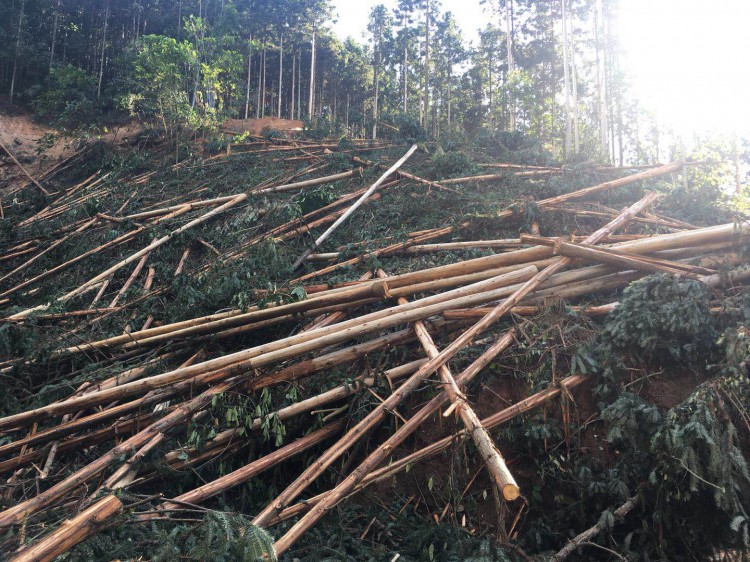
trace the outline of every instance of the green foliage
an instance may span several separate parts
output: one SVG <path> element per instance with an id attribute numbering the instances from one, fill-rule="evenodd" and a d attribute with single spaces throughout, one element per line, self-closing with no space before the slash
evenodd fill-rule
<path id="1" fill-rule="evenodd" d="M 706 286 L 696 281 L 684 280 L 668 275 L 650 277 L 630 284 L 623 294 L 620 304 L 608 319 L 603 336 L 610 341 L 615 351 L 623 352 L 647 362 L 659 362 L 669 366 L 686 365 L 700 367 L 700 358 L 710 354 L 717 337 L 713 318 L 709 310 L 710 295 Z"/>
<path id="2" fill-rule="evenodd" d="M 159 528 L 155 536 L 157 542 L 151 558 L 155 562 L 170 562 L 177 559 L 195 561 L 215 560 L 221 562 L 260 562 L 264 560 L 274 562 L 278 560 L 273 546 L 274 540 L 266 531 L 250 524 L 247 518 L 240 515 L 213 511 L 206 514 L 202 523 L 196 528 L 175 527 L 168 532 Z"/>
<path id="3" fill-rule="evenodd" d="M 143 37 L 123 56 L 125 60 L 117 88 L 122 92 L 120 99 L 121 106 L 132 114 L 154 121 L 175 126 L 177 122 L 188 119 L 190 108 L 186 89 L 191 68 L 197 61 L 197 54 L 192 45 L 186 41 L 179 42 L 173 38 L 156 35 L 148 35 Z"/>
<path id="4" fill-rule="evenodd" d="M 432 177 L 436 179 L 447 178 L 461 175 L 465 175 L 474 171 L 475 167 L 469 156 L 461 151 L 444 151 L 440 146 L 432 156 Z"/>
<path id="5" fill-rule="evenodd" d="M 96 116 L 97 109 L 96 98 L 96 77 L 82 69 L 70 64 L 63 65 L 53 65 L 47 78 L 45 86 L 35 98 L 32 104 L 36 112 L 43 117 L 50 119 L 58 126 L 78 128 L 83 125 L 91 123 Z"/>

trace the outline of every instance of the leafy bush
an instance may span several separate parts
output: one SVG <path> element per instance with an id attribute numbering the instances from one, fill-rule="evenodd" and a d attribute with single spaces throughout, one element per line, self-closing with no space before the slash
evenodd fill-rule
<path id="1" fill-rule="evenodd" d="M 78 126 L 92 122 L 96 115 L 97 108 L 95 99 L 96 93 L 96 77 L 73 65 L 66 65 L 55 65 L 51 68 L 45 88 L 32 102 L 34 109 L 40 116 L 53 119 L 55 123 L 61 126 Z"/>
<path id="2" fill-rule="evenodd" d="M 451 151 L 447 152 L 439 147 L 432 156 L 432 175 L 437 179 L 446 178 L 469 173 L 474 170 L 474 166 L 469 156 L 461 151 Z"/>
<path id="3" fill-rule="evenodd" d="M 668 365 L 676 363 L 681 365 L 698 363 L 700 357 L 710 353 L 713 348 L 717 335 L 709 308 L 709 292 L 705 285 L 696 281 L 679 279 L 668 275 L 650 277 L 631 284 L 624 292 L 620 304 L 608 320 L 604 333 L 617 351 L 621 351 L 649 362 L 656 361 Z"/>

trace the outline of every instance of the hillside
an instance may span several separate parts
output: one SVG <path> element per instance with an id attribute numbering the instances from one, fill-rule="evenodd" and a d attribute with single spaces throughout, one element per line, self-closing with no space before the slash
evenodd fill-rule
<path id="1" fill-rule="evenodd" d="M 747 543 L 748 453 L 747 223 L 738 219 L 736 202 L 715 186 L 716 164 L 679 162 L 629 168 L 557 161 L 538 141 L 519 133 L 496 133 L 462 144 L 414 141 L 397 133 L 384 140 L 321 138 L 266 130 L 261 136 L 227 134 L 187 141 L 176 154 L 170 137 L 145 127 L 124 138 L 92 139 L 57 163 L 60 173 L 38 175 L 48 197 L 29 181 L 3 205 L 0 239 L 0 367 L 5 391 L 0 399 L 3 552 L 14 560 L 188 559 L 375 560 L 509 560 L 702 559 L 738 556 Z M 344 218 L 317 248 L 314 241 Z M 354 204 L 374 185 L 361 207 Z"/>

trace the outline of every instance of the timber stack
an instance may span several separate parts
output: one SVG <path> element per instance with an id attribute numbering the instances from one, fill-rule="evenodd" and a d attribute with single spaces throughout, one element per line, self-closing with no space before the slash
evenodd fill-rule
<path id="1" fill-rule="evenodd" d="M 125 175 L 102 169 L 41 199 L 31 185 L 16 208 L 4 208 L 15 231 L 0 247 L 0 308 L 3 330 L 14 337 L 44 332 L 43 353 L 21 352 L 9 344 L 0 360 L 0 374 L 26 389 L 28 400 L 0 418 L 0 468 L 4 481 L 0 518 L 5 553 L 13 560 L 51 560 L 94 535 L 119 524 L 143 525 L 201 511 L 220 497 L 287 464 L 271 498 L 252 515 L 252 524 L 275 534 L 274 558 L 285 553 L 326 514 L 351 497 L 467 442 L 507 509 L 518 514 L 531 497 L 522 463 L 513 462 L 514 446 L 495 437 L 501 424 L 586 390 L 596 375 L 578 370 L 487 414 L 477 402 L 477 379 L 528 343 L 530 322 L 554 309 L 595 319 L 617 311 L 619 295 L 633 283 L 654 273 L 700 284 L 713 291 L 718 315 L 725 298 L 750 280 L 750 268 L 742 252 L 750 231 L 750 223 L 739 221 L 700 227 L 666 216 L 652 185 L 684 172 L 684 161 L 627 173 L 619 169 L 593 172 L 609 179 L 541 197 L 527 193 L 485 213 L 461 215 L 397 235 L 378 223 L 378 210 L 389 198 L 418 199 L 423 208 L 478 197 L 478 188 L 501 192 L 505 181 L 543 191 L 567 170 L 487 161 L 483 175 L 427 179 L 407 170 L 418 149 L 373 143 L 359 146 L 260 139 L 199 162 L 186 160 L 163 173 L 178 178 L 232 164 L 237 158 L 276 162 L 282 171 L 253 185 L 191 185 L 168 194 L 146 191 L 154 172 Z M 196 473 L 218 462 L 233 467 L 178 493 L 164 493 L 164 479 Z M 238 267 L 254 256 L 250 269 L 274 262 L 281 252 L 287 260 L 275 282 L 253 286 L 253 274 L 237 277 Z M 185 297 L 206 303 L 207 283 L 230 282 L 234 275 L 236 299 L 212 303 L 208 314 Z M 576 232 L 538 231 L 546 216 L 581 221 Z M 515 237 L 481 237 L 506 233 L 522 231 Z M 354 230 L 368 235 L 351 240 Z"/>

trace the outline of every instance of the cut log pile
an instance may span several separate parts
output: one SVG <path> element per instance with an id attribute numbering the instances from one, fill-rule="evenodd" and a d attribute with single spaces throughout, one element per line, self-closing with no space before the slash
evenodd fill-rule
<path id="1" fill-rule="evenodd" d="M 750 270 L 739 251 L 750 231 L 748 222 L 701 228 L 648 212 L 659 199 L 655 193 L 638 194 L 623 211 L 600 206 L 577 210 L 564 205 L 683 170 L 682 162 L 646 169 L 635 174 L 535 202 L 538 212 L 574 213 L 607 223 L 589 234 L 564 238 L 527 235 L 509 239 L 470 240 L 470 220 L 409 233 L 406 239 L 381 238 L 372 246 L 315 254 L 340 223 L 357 220 L 382 196 L 409 182 L 424 196 L 432 189 L 502 180 L 503 173 L 433 182 L 401 169 L 416 147 L 388 169 L 358 158 L 355 164 L 382 176 L 373 183 L 363 168 L 299 179 L 328 167 L 324 152 L 338 146 L 291 141 L 293 147 L 251 143 L 242 154 L 301 153 L 315 162 L 309 167 L 227 195 L 202 198 L 200 188 L 176 200 L 153 201 L 135 210 L 130 206 L 145 176 L 127 178 L 125 203 L 66 224 L 56 222 L 70 210 L 105 197 L 116 187 L 98 173 L 66 191 L 17 225 L 24 235 L 0 251 L 0 259 L 11 264 L 0 277 L 4 324 L 18 328 L 33 322 L 59 327 L 64 335 L 45 357 L 11 355 L 0 358 L 0 373 L 9 376 L 36 368 L 43 360 L 77 376 L 67 395 L 0 417 L 0 470 L 5 481 L 0 529 L 17 531 L 3 546 L 12 560 L 50 560 L 126 516 L 143 523 L 179 514 L 181 507 L 202 505 L 283 463 L 306 453 L 309 459 L 288 482 L 275 482 L 281 492 L 254 516 L 253 524 L 266 528 L 297 518 L 276 541 L 276 552 L 284 553 L 323 516 L 354 493 L 469 440 L 501 497 L 511 504 L 529 493 L 506 460 L 513 447 L 494 441 L 491 430 L 586 383 L 592 376 L 574 373 L 557 384 L 482 418 L 473 402 L 471 382 L 516 344 L 527 318 L 541 312 L 552 303 L 603 297 L 605 305 L 577 307 L 579 313 L 602 316 L 617 307 L 615 293 L 643 277 L 657 272 L 696 280 L 717 290 L 750 280 Z M 172 279 L 159 279 L 155 265 L 163 248 L 182 243 L 184 234 L 251 207 L 259 217 L 276 217 L 276 223 L 222 248 L 203 241 L 200 264 L 191 263 L 188 276 L 197 277 L 241 259 L 249 249 L 271 239 L 282 245 L 298 239 L 304 251 L 295 266 L 306 264 L 307 271 L 289 280 L 285 299 L 266 287 L 255 287 L 255 302 L 173 322 L 150 314 L 144 325 L 128 312 L 119 334 L 96 338 L 85 337 L 91 327 L 150 298 L 169 298 Z M 200 445 L 182 440 L 187 428 L 210 418 L 218 403 L 231 397 L 245 397 L 343 370 L 349 374 L 325 390 L 297 402 L 269 405 L 242 423 L 216 432 Z M 174 497 L 153 497 L 150 511 L 139 513 L 120 493 L 154 491 L 166 471 L 178 474 L 255 449 L 266 451 L 248 463 Z M 279 220 L 277 199 L 330 182 L 344 182 L 353 188 L 332 202 L 293 220 Z M 36 299 L 35 290 L 94 256 L 107 258 L 97 273 Z M 402 446 L 422 427 L 452 416 L 458 420 L 458 431 L 407 453 Z M 35 266 L 94 232 L 105 233 L 115 225 L 126 231 L 77 254 L 62 254 L 58 262 L 40 272 Z M 386 258 L 416 258 L 449 253 L 450 263 L 389 274 Z M 304 429 L 269 452 L 262 434 L 276 423 Z M 352 455 L 335 487 L 314 496 L 310 492 L 335 462 Z M 532 178 L 562 174 L 565 170 L 500 164 L 490 167 Z M 198 249 L 188 244 L 169 267 L 179 278 Z M 353 418 L 349 408 L 362 393 L 378 397 L 370 409 Z M 495 222 L 518 219 L 519 209 L 507 207 L 492 214 Z M 331 280 L 330 273 L 355 272 L 356 281 Z M 386 437 L 372 438 L 376 429 L 392 426 L 397 428 Z M 54 223 L 55 242 L 38 227 Z M 462 260 L 462 251 L 495 250 Z M 636 226 L 662 229 L 659 234 L 629 230 Z M 328 228 L 311 243 L 306 240 L 321 227 Z M 111 250 L 125 248 L 124 255 L 109 259 Z M 331 262 L 317 271 L 309 265 L 319 261 Z M 223 346 L 248 343 L 230 352 Z M 417 409 L 412 398 L 422 392 Z"/>

